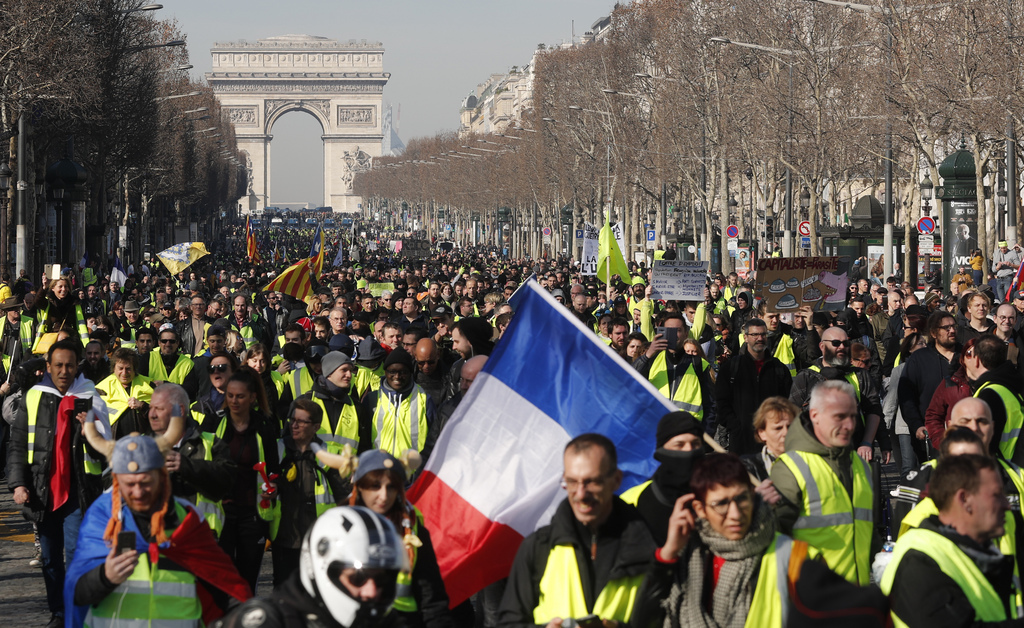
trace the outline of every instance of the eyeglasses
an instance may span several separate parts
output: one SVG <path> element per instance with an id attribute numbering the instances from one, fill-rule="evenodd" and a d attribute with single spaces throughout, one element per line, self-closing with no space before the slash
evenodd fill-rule
<path id="1" fill-rule="evenodd" d="M 292 418 L 291 421 L 292 424 L 302 426 L 309 426 L 313 425 L 313 421 L 305 419 L 300 419 Z M 221 366 L 226 366 L 225 364 Z"/>
<path id="2" fill-rule="evenodd" d="M 347 570 L 341 575 L 346 578 L 351 585 L 357 588 L 362 588 L 368 581 L 373 580 L 377 584 L 378 588 L 383 588 L 387 583 L 384 579 L 389 575 L 385 572 L 380 570 L 369 571 L 371 570 L 358 569 L 350 572 Z"/>
<path id="3" fill-rule="evenodd" d="M 957 324 L 953 323 L 955 324 L 942 325 L 937 327 L 937 329 L 940 329 L 948 332 L 951 331 L 955 330 L 957 326 Z"/>
<path id="4" fill-rule="evenodd" d="M 742 510 L 751 504 L 751 495 L 749 491 L 745 491 L 734 497 L 707 503 L 707 506 L 713 511 L 720 516 L 725 516 L 728 512 L 731 504 L 735 503 L 738 508 Z"/>
<path id="5" fill-rule="evenodd" d="M 210 365 L 208 368 L 208 372 L 211 374 L 219 373 L 223 373 L 227 372 L 229 368 L 229 364 L 219 364 L 215 365 Z"/>
<path id="6" fill-rule="evenodd" d="M 600 477 L 580 480 L 563 478 L 561 482 L 561 487 L 571 493 L 575 493 L 578 488 L 582 486 L 585 492 L 597 492 L 602 489 L 607 478 L 605 475 Z"/>
<path id="7" fill-rule="evenodd" d="M 175 344 L 178 342 L 176 338 L 171 338 L 169 339 L 160 339 L 159 342 L 161 344 Z"/>
<path id="8" fill-rule="evenodd" d="M 826 340 L 822 342 L 831 344 L 832 347 L 836 348 L 843 347 L 847 347 L 847 348 L 851 346 L 851 340 L 838 340 L 832 339 L 834 340 Z"/>

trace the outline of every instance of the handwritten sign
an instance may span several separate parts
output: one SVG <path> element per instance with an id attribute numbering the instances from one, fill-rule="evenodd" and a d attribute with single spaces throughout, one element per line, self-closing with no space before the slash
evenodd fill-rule
<path id="1" fill-rule="evenodd" d="M 599 230 L 596 226 L 589 223 L 585 223 L 584 230 L 583 249 L 581 267 L 581 274 L 585 276 L 594 276 L 597 272 L 597 264 L 599 253 Z"/>
<path id="2" fill-rule="evenodd" d="M 846 268 L 848 261 L 841 262 L 839 257 L 815 257 L 773 258 L 768 257 L 757 260 L 757 295 L 763 300 L 768 311 L 793 311 L 807 305 L 816 311 L 827 310 L 840 310 L 845 307 L 847 280 Z"/>
<path id="3" fill-rule="evenodd" d="M 612 232 L 624 259 L 626 256 L 624 242 L 624 229 L 623 222 L 620 221 L 611 226 Z"/>
<path id="4" fill-rule="evenodd" d="M 651 281 L 652 289 L 652 299 L 675 300 L 703 301 L 709 261 L 656 260 L 653 265 Z"/>
<path id="5" fill-rule="evenodd" d="M 387 282 L 385 283 L 371 283 L 367 285 L 367 289 L 372 296 L 377 297 L 381 296 L 385 290 L 393 292 L 395 288 L 393 282 Z"/>

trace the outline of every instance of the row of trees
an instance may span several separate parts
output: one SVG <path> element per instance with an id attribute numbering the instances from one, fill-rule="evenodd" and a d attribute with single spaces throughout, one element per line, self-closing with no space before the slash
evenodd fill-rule
<path id="1" fill-rule="evenodd" d="M 508 206 L 522 212 L 537 206 L 539 225 L 557 226 L 561 207 L 572 203 L 576 220 L 600 221 L 601 208 L 610 203 L 625 220 L 626 240 L 632 249 L 666 189 L 673 216 L 657 220 L 660 233 L 681 228 L 706 248 L 728 223 L 740 224 L 743 237 L 762 230 L 766 214 L 782 229 L 788 172 L 795 220 L 809 219 L 815 237 L 819 226 L 843 224 L 858 197 L 883 194 L 887 144 L 892 146 L 894 221 L 908 232 L 923 210 L 918 186 L 926 173 L 938 185 L 937 165 L 963 142 L 974 154 L 980 185 L 997 186 L 1008 133 L 1020 124 L 1024 93 L 1016 88 L 1024 67 L 1017 27 L 1024 29 L 1024 3 L 1007 0 L 956 0 L 940 3 L 880 0 L 862 5 L 826 0 L 738 0 L 727 3 L 686 0 L 648 0 L 616 8 L 610 36 L 595 43 L 549 50 L 536 56 L 532 106 L 505 136 L 462 137 L 449 133 L 411 142 L 402 158 L 377 160 L 375 169 L 356 180 L 362 195 L 450 205 L 456 216 Z M 988 254 L 1002 230 L 996 203 L 979 204 L 980 245 Z M 818 253 L 818 239 L 812 237 L 812 253 Z M 803 194 L 805 209 L 793 200 Z"/>
<path id="2" fill-rule="evenodd" d="M 9 162 L 16 178 L 21 164 L 29 187 L 24 218 L 31 242 L 41 243 L 29 265 L 36 271 L 42 263 L 77 261 L 84 252 L 73 244 L 52 247 L 52 229 L 84 229 L 84 238 L 76 236 L 94 258 L 105 259 L 118 245 L 118 226 L 129 226 L 130 251 L 121 255 L 138 262 L 145 242 L 156 248 L 174 242 L 174 227 L 187 227 L 191 221 L 211 229 L 221 210 L 232 211 L 246 188 L 244 159 L 237 151 L 232 127 L 208 87 L 191 80 L 184 36 L 173 21 L 156 19 L 158 6 L 135 0 L 70 0 L 54 3 L 25 0 L 8 0 L 0 11 L 0 140 L 0 162 Z M 72 159 L 85 168 L 85 188 L 59 199 L 39 185 L 46 179 L 48 166 L 61 159 Z M 10 252 L 16 219 L 17 192 L 12 184 L 0 235 Z M 2 268 L 10 268 L 10 254 L 0 259 Z M 84 215 L 65 221 L 62 214 L 76 212 Z"/>

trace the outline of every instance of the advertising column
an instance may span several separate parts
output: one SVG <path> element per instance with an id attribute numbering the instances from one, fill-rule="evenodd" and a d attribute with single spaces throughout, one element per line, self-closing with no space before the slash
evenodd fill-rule
<path id="1" fill-rule="evenodd" d="M 961 265 L 969 267 L 972 254 L 979 245 L 978 220 L 978 204 L 974 161 L 972 153 L 962 147 L 942 162 L 938 169 L 943 184 L 936 189 L 936 197 L 942 202 L 942 287 L 946 288 Z"/>

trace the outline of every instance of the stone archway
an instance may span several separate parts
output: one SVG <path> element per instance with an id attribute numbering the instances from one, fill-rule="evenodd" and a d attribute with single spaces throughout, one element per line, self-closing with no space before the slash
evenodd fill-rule
<path id="1" fill-rule="evenodd" d="M 353 41 L 342 43 L 328 38 L 304 35 L 287 35 L 250 42 L 216 44 L 211 50 L 213 70 L 205 76 L 234 126 L 239 149 L 246 153 L 250 182 L 250 198 L 255 197 L 255 209 L 262 209 L 271 202 L 270 181 L 272 127 L 280 117 L 292 111 L 302 111 L 316 118 L 323 129 L 324 157 L 324 203 L 338 212 L 358 212 L 362 200 L 351 192 L 354 173 L 370 167 L 373 158 L 381 155 L 383 88 L 391 75 L 383 71 L 384 48 L 379 42 Z M 249 211 L 249 198 L 239 200 L 244 211 Z"/>

